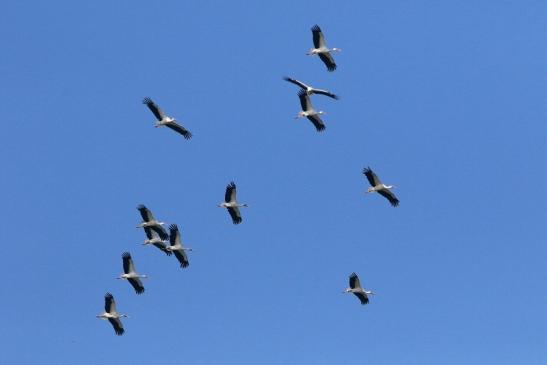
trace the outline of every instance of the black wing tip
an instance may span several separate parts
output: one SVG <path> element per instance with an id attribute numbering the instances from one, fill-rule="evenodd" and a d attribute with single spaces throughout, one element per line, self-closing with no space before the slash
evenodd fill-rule
<path id="1" fill-rule="evenodd" d="M 311 30 L 314 32 L 321 32 L 321 31 L 320 27 L 316 24 L 315 25 L 311 27 Z"/>
<path id="2" fill-rule="evenodd" d="M 357 274 L 354 272 L 353 272 L 348 276 L 351 278 L 357 277 Z"/>
<path id="3" fill-rule="evenodd" d="M 298 91 L 297 95 L 300 97 L 306 96 L 307 94 L 306 90 L 302 90 L 302 89 Z"/>
<path id="4" fill-rule="evenodd" d="M 340 99 L 339 95 L 335 94 L 332 94 L 332 98 L 336 100 L 339 100 Z"/>
<path id="5" fill-rule="evenodd" d="M 235 189 L 236 187 L 236 185 L 234 181 L 231 181 L 227 186 L 227 188 Z"/>
<path id="6" fill-rule="evenodd" d="M 232 221 L 234 225 L 238 225 L 238 224 L 242 223 L 242 218 L 236 218 L 232 219 Z"/>
<path id="7" fill-rule="evenodd" d="M 285 76 L 284 75 L 283 80 L 287 81 L 291 81 L 293 79 L 287 76 Z"/>
<path id="8" fill-rule="evenodd" d="M 145 205 L 143 204 L 139 204 L 137 207 L 138 211 L 139 210 L 147 209 Z"/>
<path id="9" fill-rule="evenodd" d="M 144 97 L 142 103 L 148 105 L 153 104 L 153 102 L 151 98 L 147 97 Z"/>
<path id="10" fill-rule="evenodd" d="M 176 224 L 172 224 L 167 227 L 171 230 L 176 231 L 178 230 L 178 225 Z"/>
<path id="11" fill-rule="evenodd" d="M 187 132 L 183 134 L 183 136 L 186 140 L 190 140 L 193 136 L 193 134 L 191 132 L 187 131 Z"/>
<path id="12" fill-rule="evenodd" d="M 124 334 L 125 330 L 122 328 L 120 329 L 114 329 L 116 334 L 116 335 L 120 336 Z"/>
<path id="13" fill-rule="evenodd" d="M 332 72 L 336 70 L 337 69 L 337 65 L 336 64 L 332 64 L 334 65 L 328 66 L 327 67 L 328 72 Z"/>
<path id="14" fill-rule="evenodd" d="M 187 268 L 189 265 L 189 263 L 185 262 L 184 263 L 180 263 L 180 267 L 183 268 Z"/>
<path id="15" fill-rule="evenodd" d="M 144 293 L 145 291 L 144 287 L 142 288 L 136 288 L 135 291 L 137 295 L 140 295 Z"/>
<path id="16" fill-rule="evenodd" d="M 130 259 L 131 257 L 130 253 L 126 251 L 127 252 L 123 252 L 122 254 L 122 258 L 126 259 Z"/>
<path id="17" fill-rule="evenodd" d="M 108 292 L 103 296 L 107 299 L 112 299 L 113 297 L 113 295 L 109 292 Z"/>
<path id="18" fill-rule="evenodd" d="M 399 205 L 399 201 L 397 198 L 396 200 L 390 201 L 391 205 L 394 207 L 398 207 Z"/>
<path id="19" fill-rule="evenodd" d="M 327 128 L 323 125 L 319 126 L 316 127 L 317 132 L 322 132 Z"/>

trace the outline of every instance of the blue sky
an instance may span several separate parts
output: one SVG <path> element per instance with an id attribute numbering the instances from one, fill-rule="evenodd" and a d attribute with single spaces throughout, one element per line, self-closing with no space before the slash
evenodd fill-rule
<path id="1" fill-rule="evenodd" d="M 3 307 L 0 364 L 186 363 L 197 364 L 544 364 L 546 356 L 545 269 L 547 67 L 545 37 L 547 4 L 543 1 L 343 1 L 241 2 L 120 1 L 68 2 L 9 1 L 0 15 L 3 141 L 1 147 L 4 242 L 0 247 Z M 187 271 L 153 248 L 140 246 L 145 234 L 134 226 L 141 221 L 135 206 L 144 202 L 160 220 L 179 224 L 184 242 L 194 248 Z M 295 86 L 281 80 L 286 75 L 341 94 L 339 102 L 315 95 L 313 105 L 325 111 L 326 132 L 318 135 L 308 121 L 292 119 L 300 109 Z M 311 46 L 311 25 L 321 25 L 329 46 L 343 48 L 335 57 L 340 68 L 329 74 L 320 60 L 304 55 Z M 154 118 L 140 100 L 148 95 L 195 134 L 189 142 L 169 130 L 153 128 Z M 386 183 L 396 184 L 401 205 L 394 210 L 382 197 L 364 194 L 367 184 L 360 170 L 370 165 Z M 96 319 L 107 291 L 114 293 L 120 311 L 130 314 L 123 337 L 116 337 L 108 324 Z M 145 294 L 137 297 L 129 285 L 114 279 L 121 271 L 121 252 L 130 251 L 140 272 L 148 274 Z M 248 203 L 241 226 L 232 225 L 226 212 L 217 207 L 230 180 L 237 182 L 239 201 Z M 377 295 L 363 308 L 353 296 L 340 294 L 353 270 Z"/>

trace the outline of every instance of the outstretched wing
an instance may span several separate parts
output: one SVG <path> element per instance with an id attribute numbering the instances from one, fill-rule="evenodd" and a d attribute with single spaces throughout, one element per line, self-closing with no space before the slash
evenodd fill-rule
<path id="1" fill-rule="evenodd" d="M 143 285 L 140 279 L 138 278 L 131 278 L 127 280 L 133 287 L 134 288 L 136 293 L 139 294 L 145 293 L 144 292 L 145 290 Z"/>
<path id="2" fill-rule="evenodd" d="M 361 287 L 359 279 L 356 273 L 352 273 L 349 278 L 349 285 L 351 289 L 359 288 Z"/>
<path id="3" fill-rule="evenodd" d="M 161 121 L 165 116 L 163 112 L 161 110 L 149 97 L 145 97 L 143 100 L 143 103 L 147 105 L 147 106 L 152 112 L 158 121 Z"/>
<path id="4" fill-rule="evenodd" d="M 321 59 L 326 66 L 328 71 L 331 72 L 335 70 L 336 70 L 337 66 L 334 60 L 334 59 L 330 53 L 318 53 L 319 58 Z"/>
<path id="5" fill-rule="evenodd" d="M 313 109 L 309 97 L 305 91 L 304 90 L 300 90 L 298 94 L 301 106 L 303 111 L 308 111 Z"/>
<path id="6" fill-rule="evenodd" d="M 381 189 L 377 191 L 378 193 L 388 199 L 390 203 L 393 207 L 397 207 L 399 205 L 399 201 L 396 197 L 393 192 L 392 192 L 388 189 Z"/>
<path id="7" fill-rule="evenodd" d="M 189 263 L 188 258 L 185 251 L 182 249 L 178 250 L 175 250 L 174 253 L 182 268 L 185 268 L 189 266 Z"/>
<path id="8" fill-rule="evenodd" d="M 377 176 L 369 167 L 363 169 L 363 173 L 366 177 L 372 187 L 374 187 L 380 185 L 381 183 L 380 179 Z"/>
<path id="9" fill-rule="evenodd" d="M 369 303 L 369 299 L 367 295 L 364 293 L 354 293 L 360 301 L 362 305 L 368 304 Z"/>
<path id="10" fill-rule="evenodd" d="M 311 29 L 313 37 L 313 43 L 315 48 L 321 48 L 326 47 L 324 37 L 322 32 L 319 26 L 318 25 L 314 25 Z"/>
<path id="11" fill-rule="evenodd" d="M 155 219 L 152 213 L 145 205 L 141 204 L 137 206 L 137 208 L 139 211 L 143 220 L 143 221 L 147 222 L 155 220 Z"/>
<path id="12" fill-rule="evenodd" d="M 128 274 L 135 271 L 133 262 L 131 256 L 129 252 L 124 252 L 122 255 L 123 265 L 123 269 L 125 274 Z"/>
<path id="13" fill-rule="evenodd" d="M 175 122 L 170 122 L 164 125 L 182 135 L 187 140 L 192 138 L 192 133 L 190 132 L 185 128 L 179 124 Z"/>
<path id="14" fill-rule="evenodd" d="M 117 336 L 118 335 L 123 335 L 124 331 L 125 333 L 121 320 L 118 318 L 108 318 L 108 320 L 112 325 Z"/>
<path id="15" fill-rule="evenodd" d="M 318 132 L 320 132 L 324 130 L 325 129 L 325 125 L 318 115 L 316 114 L 314 115 L 308 116 L 307 119 L 311 121 L 315 127 Z"/>
<path id="16" fill-rule="evenodd" d="M 307 89 L 308 85 L 307 85 L 303 83 L 298 80 L 287 77 L 284 77 L 283 79 L 300 87 L 305 90 Z"/>
<path id="17" fill-rule="evenodd" d="M 319 94 L 327 96 L 336 100 L 340 99 L 339 98 L 339 96 L 330 92 L 326 90 L 320 89 L 313 89 L 313 93 L 315 94 Z"/>
<path id="18" fill-rule="evenodd" d="M 150 227 L 153 231 L 157 233 L 161 240 L 167 240 L 169 236 L 164 228 L 160 225 L 155 225 Z"/>
<path id="19" fill-rule="evenodd" d="M 234 225 L 235 224 L 240 224 L 242 221 L 242 219 L 239 208 L 237 207 L 228 207 L 227 209 L 232 219 Z"/>
<path id="20" fill-rule="evenodd" d="M 162 242 L 155 242 L 152 244 L 163 252 L 167 254 L 165 255 L 171 256 L 172 252 L 166 249 L 166 244 Z"/>
<path id="21" fill-rule="evenodd" d="M 180 232 L 177 225 L 175 224 L 171 224 L 169 227 L 170 233 L 169 238 L 171 247 L 172 246 L 174 246 L 178 244 L 181 244 Z"/>
<path id="22" fill-rule="evenodd" d="M 114 298 L 112 294 L 108 292 L 105 295 L 105 312 L 110 313 L 115 313 L 116 311 L 116 306 Z"/>
<path id="23" fill-rule="evenodd" d="M 227 185 L 225 195 L 225 202 L 227 203 L 236 201 L 236 186 L 234 182 L 232 181 Z"/>

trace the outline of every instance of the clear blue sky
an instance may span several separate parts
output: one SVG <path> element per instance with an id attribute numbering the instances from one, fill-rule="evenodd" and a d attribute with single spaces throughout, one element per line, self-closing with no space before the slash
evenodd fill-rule
<path id="1" fill-rule="evenodd" d="M 5 364 L 153 364 L 497 364 L 545 364 L 547 353 L 546 231 L 547 3 L 543 1 L 313 1 L 160 1 L 7 1 L 0 13 L 2 142 L 0 146 L 3 238 L 0 247 L 2 318 L 0 363 Z M 152 247 L 140 246 L 144 238 L 136 205 L 146 203 L 159 219 L 180 225 L 184 242 L 194 248 L 187 271 Z M 318 135 L 308 121 L 292 119 L 299 110 L 296 87 L 281 80 L 285 74 L 342 95 L 339 101 L 313 96 L 314 106 L 325 111 L 326 132 Z M 311 46 L 311 25 L 320 24 L 330 46 L 344 49 L 336 58 L 339 69 L 329 74 L 319 60 L 304 55 Z M 153 128 L 154 118 L 140 101 L 148 95 L 195 134 L 189 142 L 169 130 Z M 360 170 L 370 165 L 386 183 L 396 184 L 401 206 L 395 209 L 379 196 L 363 194 L 367 184 Z M 131 251 L 138 270 L 149 275 L 144 296 L 136 296 L 128 284 L 114 279 L 121 271 L 121 252 Z M 115 294 L 120 312 L 128 313 L 125 336 L 115 336 L 110 326 L 94 317 L 102 310 L 105 291 Z M 230 180 L 237 182 L 239 199 L 249 204 L 240 226 L 232 225 L 226 212 L 217 207 Z M 353 296 L 340 294 L 353 270 L 377 295 L 363 308 Z"/>

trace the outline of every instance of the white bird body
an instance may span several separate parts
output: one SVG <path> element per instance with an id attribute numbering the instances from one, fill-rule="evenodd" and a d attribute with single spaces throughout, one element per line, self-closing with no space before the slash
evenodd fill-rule
<path id="1" fill-rule="evenodd" d="M 337 66 L 331 54 L 333 52 L 339 52 L 342 50 L 336 47 L 328 48 L 327 46 L 322 32 L 318 25 L 314 25 L 311 29 L 312 30 L 314 47 L 315 48 L 311 48 L 307 55 L 317 55 L 323 62 L 326 66 L 328 71 L 331 72 L 335 70 Z"/>
<path id="2" fill-rule="evenodd" d="M 349 278 L 349 287 L 344 290 L 344 293 L 352 293 L 357 296 L 360 301 L 362 305 L 368 304 L 369 300 L 368 295 L 374 295 L 375 293 L 371 291 L 362 288 L 358 277 L 356 273 L 352 273 Z"/>
<path id="3" fill-rule="evenodd" d="M 297 115 L 294 119 L 301 118 L 307 118 L 315 127 L 318 132 L 325 130 L 325 125 L 319 116 L 320 115 L 325 114 L 325 112 L 315 110 L 312 105 L 309 97 L 307 93 L 302 89 L 298 94 L 302 109 Z"/>
<path id="4" fill-rule="evenodd" d="M 153 113 L 157 120 L 154 126 L 159 127 L 165 126 L 175 131 L 180 134 L 186 139 L 191 139 L 193 134 L 181 125 L 177 123 L 176 119 L 168 116 L 160 109 L 158 105 L 153 102 L 150 98 L 146 97 L 143 102 Z"/>
<path id="5" fill-rule="evenodd" d="M 129 318 L 129 316 L 125 314 L 121 314 L 117 312 L 116 308 L 116 304 L 112 294 L 106 292 L 105 297 L 105 311 L 95 317 L 105 320 L 109 321 L 113 327 L 117 335 L 122 335 L 125 331 L 123 327 L 122 323 L 120 319 L 124 317 Z"/>
<path id="6" fill-rule="evenodd" d="M 227 185 L 225 195 L 225 201 L 219 204 L 218 203 L 218 207 L 225 208 L 227 209 L 232 219 L 233 224 L 238 224 L 242 222 L 242 218 L 239 209 L 241 207 L 248 207 L 248 204 L 238 204 L 236 196 L 236 186 L 233 181 Z"/>
<path id="7" fill-rule="evenodd" d="M 181 239 L 180 232 L 176 224 L 172 224 L 169 226 L 170 232 L 170 246 L 166 246 L 166 250 L 173 253 L 179 262 L 181 267 L 185 268 L 189 266 L 189 261 L 185 251 L 192 251 L 192 249 L 188 247 L 184 247 Z"/>
<path id="8" fill-rule="evenodd" d="M 396 187 L 393 185 L 387 185 L 383 184 L 375 173 L 368 167 L 363 169 L 363 174 L 365 175 L 371 186 L 367 189 L 366 193 L 373 193 L 375 192 L 385 197 L 390 203 L 393 207 L 397 207 L 399 205 L 399 201 L 395 195 L 391 190 Z"/>
<path id="9" fill-rule="evenodd" d="M 123 263 L 123 267 L 124 273 L 120 275 L 117 279 L 127 280 L 131 284 L 135 290 L 136 294 L 142 294 L 145 290 L 140 278 L 148 278 L 148 276 L 139 274 L 136 272 L 134 264 L 130 254 L 127 251 L 122 254 Z"/>

